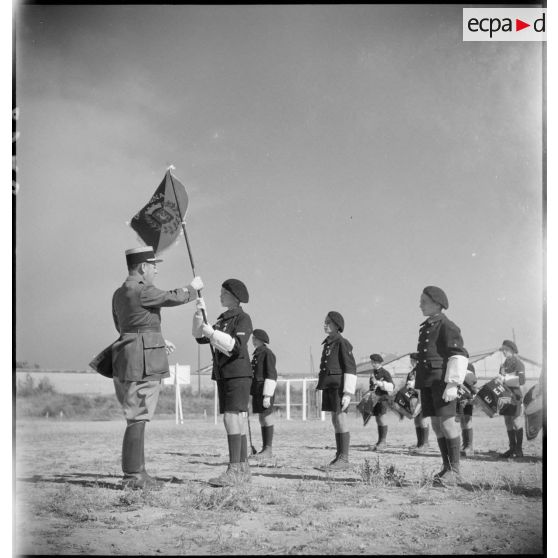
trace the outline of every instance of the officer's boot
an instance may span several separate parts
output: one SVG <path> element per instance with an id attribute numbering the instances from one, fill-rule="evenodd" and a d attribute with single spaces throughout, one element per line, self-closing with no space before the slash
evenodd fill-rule
<path id="1" fill-rule="evenodd" d="M 261 451 L 257 454 L 258 458 L 263 460 L 268 459 L 272 457 L 272 443 L 274 430 L 274 426 L 273 425 L 269 426 L 263 426 L 261 427 L 263 443 L 263 447 Z"/>
<path id="2" fill-rule="evenodd" d="M 122 448 L 122 468 L 124 475 L 122 482 L 122 486 L 134 489 L 144 489 L 148 488 L 157 489 L 162 487 L 162 483 L 147 474 L 145 470 L 144 443 L 145 421 L 140 421 L 136 422 L 129 422 L 125 431 Z"/>
<path id="3" fill-rule="evenodd" d="M 472 428 L 462 429 L 462 437 L 463 443 L 461 453 L 462 456 L 468 457 L 474 455 L 473 438 L 473 432 Z"/>
<path id="4" fill-rule="evenodd" d="M 350 432 L 345 432 L 343 433 L 336 434 L 336 440 L 339 439 L 339 453 L 337 459 L 328 466 L 327 469 L 329 471 L 335 471 L 344 470 L 351 467 L 349 460 Z"/>
<path id="5" fill-rule="evenodd" d="M 434 475 L 434 479 L 435 481 L 439 479 L 445 475 L 450 469 L 450 465 L 448 453 L 448 448 L 447 441 L 445 437 L 440 437 L 442 438 L 437 438 L 438 445 L 440 450 L 443 462 L 443 466 L 441 471 Z"/>
<path id="6" fill-rule="evenodd" d="M 500 457 L 507 458 L 509 458 L 513 456 L 515 452 L 516 446 L 516 431 L 512 429 L 507 431 L 508 436 L 509 440 L 509 449 L 505 452 L 500 454 Z"/>
<path id="7" fill-rule="evenodd" d="M 385 449 L 387 444 L 386 445 L 386 441 L 388 428 L 387 424 L 386 426 L 378 425 L 378 432 L 379 438 L 377 443 L 373 449 L 373 451 L 381 451 Z"/>
<path id="8" fill-rule="evenodd" d="M 244 472 L 240 461 L 241 447 L 241 435 L 239 434 L 227 435 L 229 450 L 229 463 L 226 470 L 217 477 L 210 478 L 208 481 L 209 484 L 216 487 L 235 486 L 241 483 L 245 480 Z"/>
<path id="9" fill-rule="evenodd" d="M 522 445 L 523 439 L 523 428 L 519 428 L 519 429 L 515 431 L 515 437 L 516 443 L 514 451 L 514 456 L 517 457 L 523 457 Z"/>

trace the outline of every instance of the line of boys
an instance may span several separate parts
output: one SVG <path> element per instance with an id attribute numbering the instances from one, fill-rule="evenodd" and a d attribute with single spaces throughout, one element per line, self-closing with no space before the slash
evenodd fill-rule
<path id="1" fill-rule="evenodd" d="M 212 379 L 217 382 L 220 411 L 223 415 L 229 451 L 229 464 L 222 474 L 208 481 L 214 486 L 227 486 L 250 481 L 245 420 L 251 393 L 253 398 L 253 412 L 259 414 L 263 441 L 262 458 L 272 456 L 273 422 L 273 398 L 277 377 L 274 354 L 266 345 L 270 339 L 264 330 L 253 330 L 250 316 L 240 307 L 250 299 L 246 286 L 239 279 L 227 279 L 221 286 L 220 303 L 226 309 L 212 326 L 204 322 L 205 302 L 199 295 L 204 283 L 198 276 L 186 287 L 164 292 L 153 285 L 159 260 L 150 246 L 125 251 L 129 275 L 125 282 L 113 295 L 113 319 L 120 336 L 112 348 L 112 366 L 116 393 L 128 423 L 124 438 L 122 452 L 123 483 L 133 488 L 156 487 L 159 483 L 145 471 L 144 448 L 144 430 L 154 413 L 162 379 L 169 376 L 168 354 L 174 350 L 174 345 L 162 337 L 160 311 L 162 307 L 182 305 L 196 298 L 196 311 L 193 317 L 192 333 L 198 343 L 211 345 L 213 357 Z M 427 318 L 420 326 L 414 387 L 420 390 L 423 417 L 430 417 L 442 456 L 443 468 L 434 478 L 442 484 L 453 483 L 459 480 L 460 437 L 455 422 L 458 387 L 464 383 L 469 356 L 464 347 L 459 328 L 442 313 L 449 305 L 446 295 L 439 287 L 427 286 L 421 294 L 420 309 Z M 345 321 L 339 312 L 330 311 L 325 318 L 324 329 L 327 336 L 324 341 L 317 389 L 323 390 L 322 410 L 331 412 L 337 449 L 335 457 L 325 468 L 329 470 L 341 470 L 349 467 L 350 434 L 345 416 L 356 387 L 356 366 L 350 342 L 342 336 Z M 372 354 L 374 370 L 371 386 L 381 398 L 374 411 L 380 437 L 374 449 L 382 450 L 387 434 L 385 419 L 387 408 L 386 396 L 393 391 L 393 382 L 388 372 L 380 367 L 382 357 Z M 521 394 L 520 361 L 515 356 L 503 364 L 502 381 Z M 510 444 L 510 456 L 520 452 L 522 434 L 518 415 L 506 420 Z M 253 359 L 249 360 L 247 344 L 252 334 L 255 349 Z"/>

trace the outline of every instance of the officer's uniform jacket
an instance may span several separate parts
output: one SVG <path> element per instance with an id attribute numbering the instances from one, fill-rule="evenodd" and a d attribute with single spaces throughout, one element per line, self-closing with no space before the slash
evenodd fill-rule
<path id="1" fill-rule="evenodd" d="M 372 371 L 369 382 L 369 389 L 374 391 L 377 396 L 385 397 L 389 396 L 389 392 L 378 386 L 374 387 L 374 379 L 377 381 L 385 381 L 390 383 L 394 386 L 394 383 L 390 373 L 382 367 Z"/>
<path id="2" fill-rule="evenodd" d="M 356 376 L 356 363 L 352 352 L 353 348 L 350 342 L 337 331 L 330 339 L 329 335 L 322 343 L 323 347 L 317 389 L 337 389 L 342 390 L 344 385 L 344 374 L 352 374 Z"/>
<path id="3" fill-rule="evenodd" d="M 263 391 L 263 386 L 266 379 L 277 381 L 276 358 L 274 354 L 267 345 L 261 345 L 254 350 L 251 365 L 253 373 L 253 377 L 251 391 L 251 395 L 261 395 Z"/>
<path id="4" fill-rule="evenodd" d="M 459 327 L 447 318 L 445 314 L 442 313 L 428 317 L 420 326 L 417 350 L 419 357 L 416 374 L 415 389 L 432 386 L 435 381 L 446 381 L 445 376 L 448 361 L 450 357 L 459 355 L 468 358 L 468 353 L 463 345 L 463 341 Z"/>
<path id="5" fill-rule="evenodd" d="M 251 319 L 249 315 L 240 307 L 227 310 L 218 317 L 217 322 L 212 326 L 216 330 L 222 331 L 230 335 L 234 340 L 234 346 L 230 352 L 230 356 L 223 353 L 218 350 L 214 350 L 212 377 L 213 380 L 217 380 L 247 377 L 252 377 L 252 369 L 248 349 L 248 342 L 253 329 Z M 199 344 L 205 344 L 209 343 L 209 339 L 205 337 L 195 338 Z"/>
<path id="6" fill-rule="evenodd" d="M 167 291 L 159 289 L 151 284 L 147 284 L 139 277 L 131 275 L 127 277 L 123 285 L 114 292 L 112 300 L 112 313 L 115 326 L 121 336 L 112 346 L 112 360 L 113 376 L 122 381 L 135 381 L 158 380 L 169 376 L 169 366 L 164 339 L 161 332 L 161 308 L 181 305 L 189 301 L 189 293 L 181 289 Z"/>
<path id="7" fill-rule="evenodd" d="M 515 355 L 507 357 L 501 367 L 501 373 L 506 374 L 512 374 L 519 377 L 519 382 L 520 386 L 524 386 L 526 382 L 525 375 L 525 368 L 524 363 Z M 517 399 L 521 401 L 523 397 L 523 393 L 521 387 L 511 386 L 507 386 L 514 394 Z"/>

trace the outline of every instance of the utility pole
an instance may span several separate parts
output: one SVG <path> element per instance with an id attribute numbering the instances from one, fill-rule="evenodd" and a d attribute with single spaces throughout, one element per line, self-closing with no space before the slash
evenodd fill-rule
<path id="1" fill-rule="evenodd" d="M 512 328 L 512 338 L 515 345 L 516 343 L 516 337 L 514 328 Z"/>

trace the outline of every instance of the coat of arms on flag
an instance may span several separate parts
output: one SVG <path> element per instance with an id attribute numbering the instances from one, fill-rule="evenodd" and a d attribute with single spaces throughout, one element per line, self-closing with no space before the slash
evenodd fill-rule
<path id="1" fill-rule="evenodd" d="M 146 245 L 152 246 L 156 254 L 172 245 L 180 234 L 181 224 L 184 218 L 188 204 L 188 197 L 184 185 L 175 177 L 174 177 L 168 169 L 163 180 L 147 204 L 135 214 L 131 220 L 130 225 Z"/>

